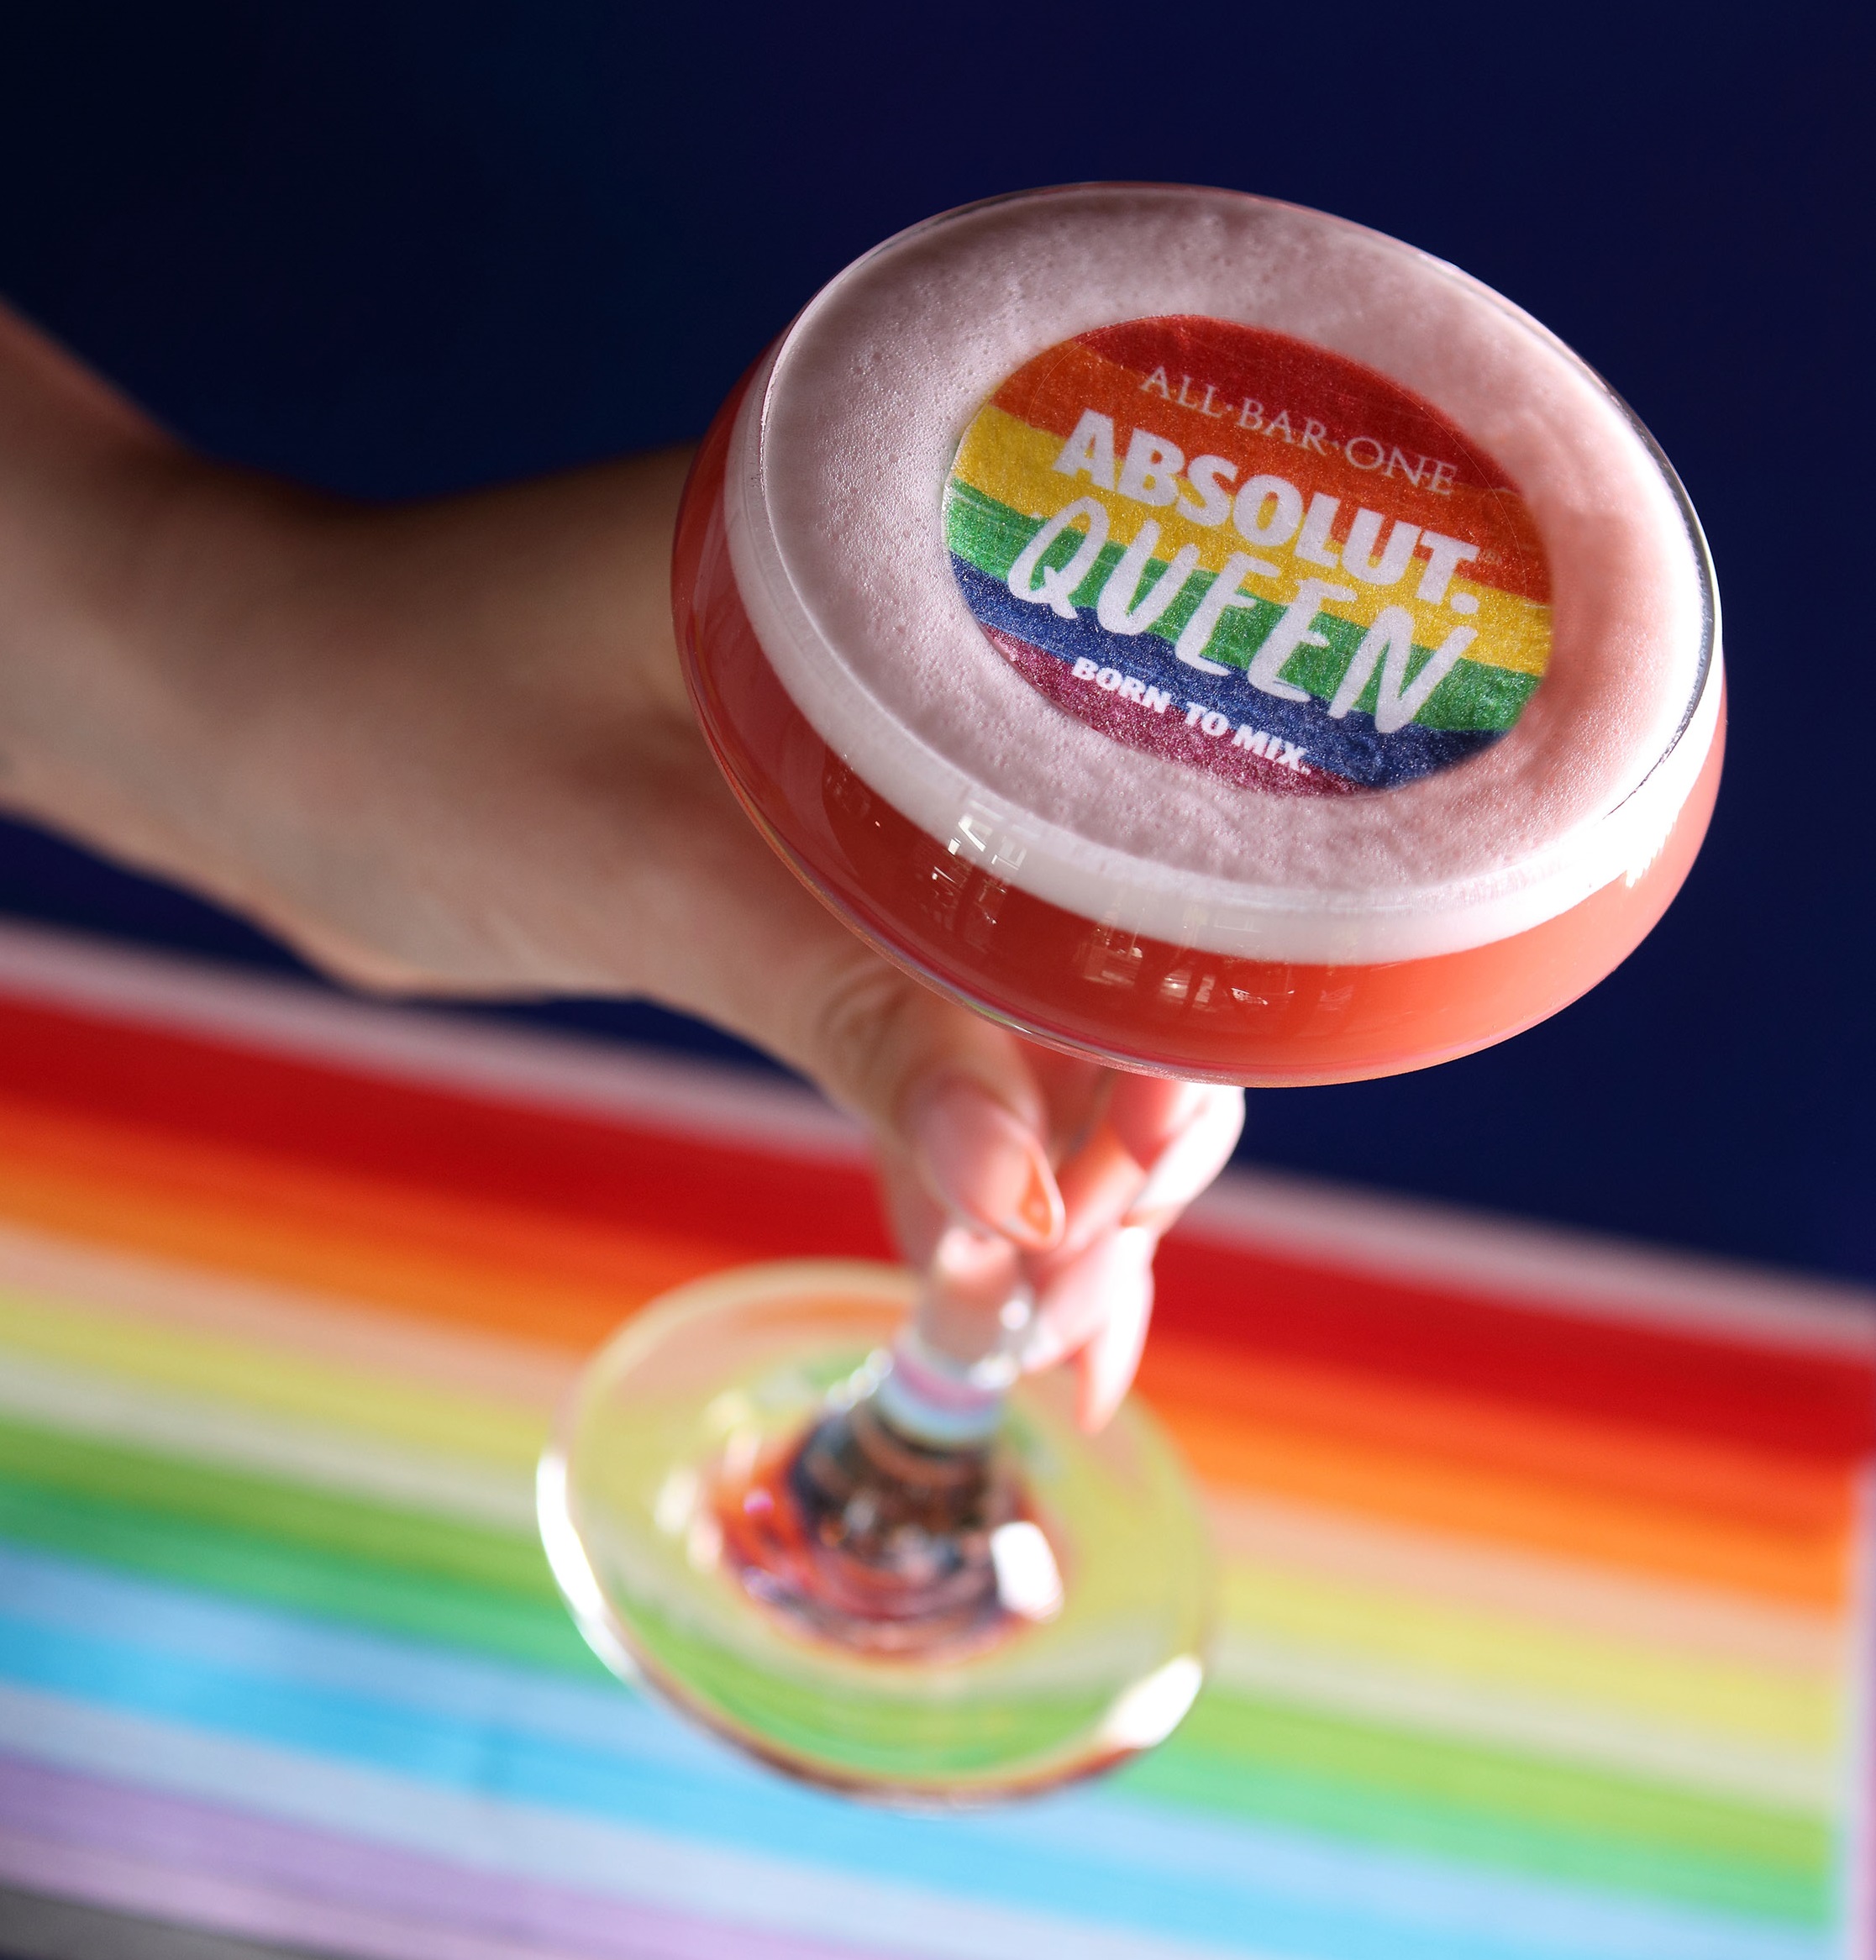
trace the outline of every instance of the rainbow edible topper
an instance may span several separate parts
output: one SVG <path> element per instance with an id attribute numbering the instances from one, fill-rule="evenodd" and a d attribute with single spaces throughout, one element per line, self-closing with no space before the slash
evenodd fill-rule
<path id="1" fill-rule="evenodd" d="M 1531 512 L 1501 470 L 1431 405 L 1369 367 L 1290 337 L 1207 318 L 1172 317 L 1109 326 L 1053 346 L 1009 376 L 968 427 L 946 486 L 943 517 L 955 573 L 970 608 L 1002 656 L 1050 702 L 1121 744 L 1274 793 L 1330 795 L 1385 789 L 1462 763 L 1510 731 L 1544 675 L 1551 645 L 1548 568 Z"/>

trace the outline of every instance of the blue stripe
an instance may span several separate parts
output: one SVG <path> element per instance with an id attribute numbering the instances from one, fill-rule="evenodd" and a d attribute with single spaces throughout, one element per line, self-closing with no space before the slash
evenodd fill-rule
<path id="1" fill-rule="evenodd" d="M 1064 619 L 1048 605 L 1016 599 L 1005 584 L 954 553 L 952 566 L 970 610 L 980 622 L 1036 646 L 1068 664 L 1083 656 L 1170 692 L 1180 705 L 1194 698 L 1239 722 L 1247 721 L 1306 749 L 1311 764 L 1369 788 L 1390 787 L 1449 766 L 1499 741 L 1496 731 L 1443 731 L 1411 724 L 1385 737 L 1377 733 L 1372 716 L 1355 708 L 1340 721 L 1331 718 L 1322 702 L 1291 702 L 1250 687 L 1240 675 L 1211 676 L 1179 663 L 1170 645 L 1151 631 L 1125 638 L 1106 633 L 1088 609 L 1077 608 L 1074 619 Z"/>
<path id="2" fill-rule="evenodd" d="M 1602 1955 L 1627 1960 L 1818 1960 L 1828 1944 L 1800 1934 L 1341 1847 L 1300 1836 L 1143 1809 L 1112 1793 L 1084 1792 L 995 1816 L 934 1821 L 892 1817 L 776 1783 L 684 1730 L 640 1699 L 422 1646 L 330 1628 L 50 1558 L 0 1549 L 0 1677 L 83 1701 L 388 1772 L 432 1785 L 538 1805 L 1061 1916 L 1222 1945 L 1343 1960 L 1524 1960 L 1536 1955 Z"/>

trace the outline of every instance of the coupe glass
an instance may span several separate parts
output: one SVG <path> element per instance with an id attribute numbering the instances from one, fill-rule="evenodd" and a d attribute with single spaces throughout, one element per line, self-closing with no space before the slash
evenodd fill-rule
<path id="1" fill-rule="evenodd" d="M 1116 1068 L 1253 1086 L 1362 1079 L 1426 1065 L 1485 1045 L 1546 1017 L 1594 984 L 1640 942 L 1683 880 L 1705 833 L 1721 749 L 1717 612 L 1705 548 L 1682 490 L 1659 452 L 1609 391 L 1542 328 L 1448 266 L 1322 215 L 1177 187 L 1085 187 L 973 206 L 898 237 L 838 277 L 723 407 L 686 490 L 674 561 L 675 614 L 702 728 L 750 819 L 802 881 L 902 969 L 1047 1047 Z M 782 1770 L 828 1787 L 918 1805 L 979 1803 L 1101 1771 L 1162 1740 L 1202 1684 L 1211 1586 L 1206 1533 L 1190 1484 L 1164 1434 L 1136 1402 L 1096 1436 L 1059 1373 L 1025 1375 L 1018 1364 L 1036 1306 L 1006 1248 L 959 1229 L 918 1275 L 864 1264 L 794 1263 L 732 1271 L 678 1290 L 631 1321 L 597 1357 L 566 1407 L 539 1474 L 540 1524 L 554 1572 L 598 1653 L 723 1736 Z M 1279 792 L 1358 798 L 1294 821 L 1375 831 L 1437 794 L 1385 773 L 1463 766 L 1443 779 L 1463 816 L 1472 787 L 1511 837 L 1521 797 L 1558 803 L 1462 876 L 1411 891 L 1316 897 L 1163 866 L 1063 816 L 1072 798 L 1012 787 L 996 769 L 972 774 L 980 733 L 946 711 L 921 728 L 887 668 L 903 619 L 943 617 L 990 663 L 974 681 L 1039 751 L 1088 733 L 1155 747 L 1153 768 L 1239 770 L 1248 827 L 1277 810 Z M 1269 542 L 1304 509 L 1301 470 L 1338 470 L 1295 547 L 1373 586 L 1420 568 L 1378 615 L 1356 586 L 1309 575 L 1321 630 L 1291 636 L 1354 679 L 1317 680 L 1274 655 L 1232 654 L 1233 620 L 1259 620 L 1266 645 L 1288 589 L 1217 598 L 1198 625 L 1154 638 L 1148 576 L 1188 581 L 1217 530 L 1152 558 L 1161 523 L 1219 526 L 1232 470 L 1257 471 L 1233 521 L 1263 554 L 1224 560 L 1232 578 L 1277 577 Z M 1558 584 L 1555 665 L 1508 653 L 1416 730 L 1400 731 L 1414 659 L 1379 645 L 1414 602 L 1445 617 L 1442 658 L 1521 607 L 1519 630 L 1549 633 L 1544 551 L 1492 573 L 1494 550 L 1450 535 L 1467 510 L 1543 534 Z M 1401 338 L 1398 371 L 1431 392 L 1446 374 L 1490 422 L 1490 385 L 1528 386 L 1534 415 L 1498 418 L 1513 444 L 1549 414 L 1554 442 L 1601 459 L 1522 482 L 1492 475 L 1463 510 L 1442 456 L 1476 454 L 1442 410 L 1375 368 L 1383 298 Z M 853 457 L 830 469 L 828 530 L 873 523 L 909 472 L 916 524 L 879 521 L 938 601 L 856 608 L 852 593 L 817 587 L 815 525 L 790 510 L 849 423 Z M 1153 471 L 1218 429 L 1233 398 L 1205 361 L 1269 355 L 1272 386 L 1196 459 L 1174 511 Z M 1165 253 L 1159 286 L 1121 257 L 1106 325 L 1075 281 L 1111 235 Z M 1389 449 L 1269 406 L 1278 385 L 1381 417 Z M 997 370 L 939 398 L 994 334 L 975 332 L 972 292 L 1027 363 L 991 399 Z M 1107 376 L 1109 411 L 1048 425 L 1049 392 L 1076 360 Z M 925 391 L 933 455 L 867 449 L 879 417 Z M 1595 476 L 1626 531 L 1576 521 L 1573 486 Z M 1652 723 L 1608 674 L 1656 662 Z M 1477 741 L 1455 719 L 1469 701 L 1512 702 Z M 1374 316 L 1316 303 L 1366 280 Z"/>
<path id="2" fill-rule="evenodd" d="M 586 1637 L 611 1666 L 640 1675 L 682 1710 L 772 1765 L 828 1787 L 937 1805 L 1038 1789 L 1101 1769 L 1163 1738 L 1184 1715 L 1201 1682 L 1211 1584 L 1204 1524 L 1174 1450 L 1137 1404 L 1091 1437 L 1075 1427 L 1072 1395 L 1060 1371 L 1021 1379 L 995 1350 L 975 1368 L 942 1370 L 958 1390 L 945 1441 L 933 1436 L 901 1395 L 908 1371 L 933 1372 L 917 1334 L 918 1281 L 903 1270 L 863 1263 L 802 1261 L 744 1267 L 678 1290 L 630 1322 L 587 1369 L 539 1472 L 542 1530 L 557 1577 Z"/>

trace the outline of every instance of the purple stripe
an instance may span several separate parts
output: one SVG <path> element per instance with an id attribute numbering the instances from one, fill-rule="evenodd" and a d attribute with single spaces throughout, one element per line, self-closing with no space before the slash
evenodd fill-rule
<path id="1" fill-rule="evenodd" d="M 0 1833 L 35 1840 L 29 1868 L 8 1873 L 16 1883 L 187 1923 L 211 1920 L 218 1931 L 397 1960 L 487 1960 L 537 1952 L 575 1960 L 894 1960 L 886 1947 L 832 1943 L 714 1921 L 499 1874 L 214 1805 L 47 1767 L 0 1752 Z"/>
<path id="2" fill-rule="evenodd" d="M 0 1881 L 78 1905 L 82 1911 L 98 1907 L 175 1926 L 186 1936 L 201 1936 L 221 1952 L 223 1936 L 235 1936 L 244 1953 L 257 1951 L 249 1942 L 291 1943 L 297 1952 L 311 1942 L 320 1952 L 364 1960 L 581 1960 L 581 1957 L 548 1948 L 524 1937 L 521 1942 L 423 1926 L 361 1910 L 287 1898 L 265 1889 L 147 1864 L 114 1854 L 28 1837 L 0 1828 Z"/>

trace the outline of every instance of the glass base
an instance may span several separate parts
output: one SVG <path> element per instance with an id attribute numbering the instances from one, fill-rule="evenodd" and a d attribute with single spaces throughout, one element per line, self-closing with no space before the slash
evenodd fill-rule
<path id="1" fill-rule="evenodd" d="M 995 1436 L 971 1448 L 932 1448 L 894 1427 L 874 1398 L 917 1292 L 914 1276 L 893 1268 L 846 1262 L 793 1262 L 741 1269 L 679 1290 L 644 1311 L 601 1352 L 581 1378 L 539 1467 L 539 1523 L 554 1574 L 587 1640 L 616 1672 L 647 1681 L 687 1714 L 771 1765 L 821 1785 L 889 1800 L 943 1807 L 1043 1790 L 1105 1769 L 1164 1738 L 1201 1684 L 1212 1569 L 1203 1521 L 1181 1464 L 1156 1423 L 1132 1403 L 1096 1437 L 1075 1427 L 1072 1384 L 1059 1370 L 1017 1385 Z"/>

